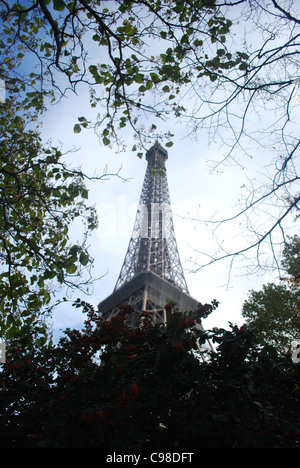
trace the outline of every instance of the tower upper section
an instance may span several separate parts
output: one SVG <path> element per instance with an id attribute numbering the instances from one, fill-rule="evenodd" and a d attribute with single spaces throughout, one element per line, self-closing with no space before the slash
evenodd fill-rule
<path id="1" fill-rule="evenodd" d="M 147 151 L 146 156 L 146 160 L 148 161 L 148 165 L 152 168 L 159 169 L 165 167 L 165 162 L 168 158 L 168 154 L 166 150 L 165 150 L 157 141 L 152 148 Z"/>
<path id="2" fill-rule="evenodd" d="M 165 167 L 165 163 L 168 158 L 168 154 L 166 150 L 165 151 L 157 141 L 146 153 L 147 167 L 134 226 L 133 231 L 123 265 L 115 287 L 115 291 L 139 273 L 151 271 L 157 275 L 188 294 L 188 290 L 180 260 L 174 230 L 173 223 L 167 178 Z"/>

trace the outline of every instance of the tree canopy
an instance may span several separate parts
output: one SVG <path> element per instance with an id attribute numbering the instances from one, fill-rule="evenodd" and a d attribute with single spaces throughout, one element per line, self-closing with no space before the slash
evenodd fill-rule
<path id="1" fill-rule="evenodd" d="M 114 448 L 156 449 L 180 450 L 190 448 L 195 452 L 203 448 L 299 448 L 299 365 L 294 364 L 290 356 L 279 355 L 273 347 L 257 347 L 253 342 L 253 334 L 249 329 L 233 327 L 231 331 L 219 330 L 204 333 L 195 325 L 202 315 L 212 309 L 210 305 L 200 306 L 199 310 L 178 314 L 175 308 L 169 307 L 167 326 L 155 326 L 146 312 L 141 327 L 134 330 L 126 325 L 126 317 L 133 309 L 126 307 L 110 321 L 102 320 L 90 305 L 79 300 L 75 304 L 88 314 L 84 330 L 66 330 L 58 345 L 50 347 L 46 352 L 28 350 L 19 339 L 7 351 L 7 361 L 0 373 L 0 447 L 5 448 L 95 448 L 107 450 Z M 211 355 L 206 352 L 204 346 L 210 338 L 218 349 Z"/>
<path id="2" fill-rule="evenodd" d="M 27 89 L 27 79 L 18 74 L 18 68 L 24 56 L 21 52 L 17 55 L 6 55 L 0 63 L 1 78 L 5 84 L 6 94 L 0 105 L 0 235 L 0 322 L 1 338 L 10 341 L 20 335 L 27 339 L 27 346 L 37 345 L 42 346 L 51 338 L 45 318 L 53 306 L 53 299 L 58 287 L 63 285 L 73 288 L 87 288 L 91 281 L 90 269 L 93 261 L 88 252 L 86 243 L 88 235 L 97 225 L 97 215 L 94 207 L 87 205 L 88 191 L 85 184 L 87 176 L 79 169 L 69 168 L 64 161 L 64 156 L 59 148 L 43 142 L 40 134 L 39 119 L 43 109 L 43 93 Z M 80 220 L 83 241 L 73 242 L 69 237 L 70 226 Z"/>
<path id="3" fill-rule="evenodd" d="M 110 2 L 78 0 L 73 2 L 34 0 L 30 2 L 3 3 L 1 13 L 5 26 L 2 37 L 2 48 L 6 50 L 5 66 L 13 72 L 12 59 L 17 54 L 20 63 L 30 60 L 31 67 L 21 66 L 22 74 L 15 72 L 16 79 L 26 81 L 26 85 L 45 95 L 49 93 L 52 99 L 58 99 L 69 88 L 75 90 L 82 81 L 91 87 L 91 107 L 99 106 L 99 118 L 95 124 L 99 129 L 104 146 L 113 141 L 120 141 L 121 130 L 128 124 L 141 142 L 157 128 L 153 121 L 145 131 L 140 123 L 141 114 L 147 114 L 151 117 L 165 118 L 170 112 L 179 118 L 185 109 L 178 101 L 180 87 L 191 84 L 192 80 L 206 75 L 213 82 L 216 78 L 215 70 L 234 68 L 245 69 L 246 53 L 231 54 L 220 48 L 226 41 L 232 22 L 224 17 L 213 1 L 169 2 L 130 1 L 122 0 Z M 81 116 L 74 128 L 75 133 L 88 125 L 88 118 Z M 99 62 L 94 62 L 90 55 L 96 55 Z"/>
<path id="4" fill-rule="evenodd" d="M 290 357 L 269 346 L 257 346 L 251 328 L 243 327 L 204 333 L 193 325 L 208 311 L 206 307 L 182 315 L 170 309 L 167 327 L 153 326 L 146 314 L 141 328 L 135 331 L 126 325 L 127 308 L 111 321 L 104 321 L 87 303 L 77 302 L 89 314 L 85 330 L 67 330 L 57 347 L 47 341 L 47 328 L 43 319 L 57 285 L 87 286 L 92 260 L 87 249 L 87 235 L 98 225 L 95 209 L 87 205 L 86 175 L 79 169 L 67 167 L 60 148 L 42 142 L 38 125 L 47 107 L 84 86 L 88 87 L 91 107 L 99 112 L 95 122 L 88 115 L 78 115 L 72 124 L 75 133 L 94 127 L 104 147 L 123 146 L 129 128 L 135 141 L 131 149 L 141 157 L 147 144 L 158 138 L 170 148 L 173 143 L 171 117 L 187 125 L 187 133 L 194 136 L 202 128 L 209 128 L 213 139 L 218 136 L 224 148 L 214 166 L 237 161 L 241 154 L 259 159 L 265 147 L 274 155 L 267 183 L 257 188 L 251 185 L 243 207 L 227 220 L 209 220 L 218 225 L 246 214 L 248 231 L 256 239 L 240 250 L 212 256 L 209 263 L 228 257 L 232 258 L 256 248 L 258 261 L 261 245 L 268 241 L 276 259 L 273 240 L 278 231 L 285 242 L 285 219 L 291 215 L 297 219 L 299 204 L 297 159 L 300 145 L 297 130 L 297 112 L 299 76 L 299 15 L 294 1 L 218 0 L 132 0 L 103 1 L 99 0 L 3 0 L 0 5 L 1 30 L 0 35 L 0 78 L 6 89 L 6 98 L 0 102 L 0 263 L 0 329 L 7 342 L 7 360 L 0 371 L 0 446 L 5 447 L 174 447 L 264 447 L 299 447 L 299 368 Z M 69 236 L 70 224 L 83 220 L 83 242 L 73 243 Z M 199 347 L 209 338 L 219 346 L 203 363 Z M 290 274 L 295 274 L 295 251 L 287 246 L 286 257 Z M 260 215 L 266 215 L 266 203 L 277 209 L 267 220 Z M 257 152 L 247 146 L 254 142 Z"/>
<path id="5" fill-rule="evenodd" d="M 173 145 L 172 124 L 173 118 L 187 126 L 187 135 L 196 137 L 202 128 L 208 129 L 211 139 L 221 143 L 219 158 L 213 163 L 214 171 L 232 163 L 247 166 L 248 158 L 255 159 L 266 177 L 255 185 L 249 180 L 247 195 L 240 198 L 237 212 L 228 218 L 203 220 L 217 226 L 237 221 L 243 224 L 250 237 L 239 250 L 225 248 L 212 253 L 206 252 L 210 261 L 201 262 L 201 267 L 223 259 L 248 258 L 252 251 L 256 253 L 258 267 L 262 267 L 261 252 L 266 245 L 278 266 L 277 244 L 285 242 L 286 223 L 299 211 L 298 172 L 299 139 L 297 132 L 299 91 L 299 12 L 295 1 L 279 0 L 236 0 L 229 2 L 222 0 L 157 1 L 123 0 L 110 1 L 90 0 L 39 0 L 23 1 L 19 0 L 15 3 L 2 1 L 0 13 L 4 26 L 0 40 L 0 46 L 5 55 L 2 61 L 1 79 L 7 80 L 8 93 L 12 85 L 21 87 L 30 105 L 41 109 L 84 85 L 90 90 L 90 105 L 99 112 L 95 121 L 88 115 L 80 115 L 72 124 L 76 133 L 90 127 L 95 129 L 103 145 L 113 147 L 124 147 L 130 141 L 129 134 L 134 140 L 131 147 L 141 158 L 146 146 L 158 137 L 167 147 Z M 263 160 L 268 150 L 271 160 Z M 265 223 L 260 223 L 261 215 L 265 217 Z"/>
<path id="6" fill-rule="evenodd" d="M 43 310 L 47 309 L 58 285 L 66 285 L 72 287 L 87 286 L 91 278 L 89 274 L 84 277 L 83 270 L 87 270 L 93 263 L 87 251 L 86 237 L 97 225 L 97 216 L 94 208 L 86 205 L 88 196 L 83 173 L 67 167 L 62 160 L 63 156 L 59 148 L 44 145 L 37 130 L 28 128 L 28 119 L 16 112 L 16 102 L 9 98 L 1 107 L 2 114 L 0 124 L 1 143 L 0 154 L 1 163 L 0 174 L 0 259 L 1 263 L 0 280 L 0 322 L 1 334 L 8 340 L 17 332 L 29 336 L 45 329 L 42 323 L 37 327 L 37 318 L 43 315 Z M 83 243 L 74 244 L 69 238 L 70 225 L 80 219 L 83 223 Z"/>
<path id="7" fill-rule="evenodd" d="M 66 168 L 58 149 L 44 147 L 35 128 L 47 107 L 84 86 L 88 87 L 91 107 L 99 111 L 95 121 L 88 115 L 78 115 L 73 123 L 75 133 L 93 127 L 104 146 L 124 145 L 130 131 L 134 141 L 131 149 L 141 157 L 147 144 L 158 138 L 169 147 L 173 144 L 171 131 L 174 118 L 187 125 L 187 134 L 196 136 L 200 128 L 208 128 L 213 139 L 219 138 L 223 145 L 219 160 L 214 165 L 215 170 L 227 163 L 245 161 L 247 157 L 263 162 L 262 151 L 267 150 L 275 157 L 261 164 L 267 180 L 256 187 L 250 180 L 247 195 L 240 199 L 237 212 L 226 219 L 204 220 L 218 227 L 226 223 L 239 221 L 245 228 L 244 244 L 240 249 L 219 247 L 215 253 L 205 252 L 207 261 L 201 263 L 201 267 L 223 259 L 249 258 L 251 251 L 256 250 L 257 267 L 262 267 L 261 252 L 266 244 L 278 267 L 277 245 L 286 241 L 286 222 L 299 217 L 298 168 L 299 139 L 297 132 L 299 16 L 295 2 L 269 0 L 239 0 L 228 2 L 220 0 L 137 1 L 63 0 L 19 0 L 15 2 L 1 1 L 0 16 L 3 26 L 0 36 L 0 78 L 6 89 L 6 103 L 1 105 L 3 131 L 10 135 L 14 124 L 14 147 L 20 166 L 20 175 L 12 167 L 12 162 L 3 170 L 13 183 L 16 194 L 10 196 L 10 213 L 16 213 L 15 199 L 20 198 L 21 175 L 25 168 L 20 143 L 37 147 L 30 156 L 40 158 L 39 151 L 44 153 L 43 174 L 38 174 L 36 160 L 25 166 L 46 180 L 44 188 L 48 190 L 51 178 L 53 210 L 51 214 L 46 209 L 36 186 L 31 191 L 35 204 L 23 219 L 34 218 L 36 225 L 42 227 L 45 214 L 48 220 L 63 206 L 71 217 L 76 213 L 75 203 L 87 195 L 80 172 Z M 87 262 L 88 252 L 74 249 L 61 257 L 64 273 L 58 274 L 59 281 L 74 270 L 75 260 Z M 21 274 L 11 270 L 13 264 L 5 239 L 3 259 L 8 268 L 4 284 L 17 284 L 20 289 Z M 51 260 L 39 250 L 38 268 Z M 28 282 L 44 284 L 39 274 L 32 273 Z M 50 280 L 55 271 L 43 267 L 44 279 Z M 4 197 L 8 202 L 7 177 L 4 183 Z M 18 138 L 21 127 L 29 129 L 25 136 Z M 47 302 L 47 293 L 41 289 L 42 302 Z M 52 240 L 59 235 L 54 229 L 51 234 Z M 53 269 L 57 251 L 51 259 Z M 62 233 L 68 224 L 63 222 Z M 14 223 L 14 229 L 21 229 Z"/>
<path id="8" fill-rule="evenodd" d="M 279 349 L 292 350 L 294 342 L 298 342 L 300 337 L 299 333 L 300 325 L 300 303 L 299 294 L 300 290 L 299 275 L 299 271 L 300 245 L 298 236 L 294 236 L 286 245 L 284 252 L 284 257 L 282 262 L 289 276 L 282 278 L 279 284 L 270 283 L 266 285 L 259 291 L 250 290 L 248 299 L 243 303 L 242 314 L 248 326 L 253 327 L 256 332 L 256 340 L 263 345 L 267 343 Z"/>

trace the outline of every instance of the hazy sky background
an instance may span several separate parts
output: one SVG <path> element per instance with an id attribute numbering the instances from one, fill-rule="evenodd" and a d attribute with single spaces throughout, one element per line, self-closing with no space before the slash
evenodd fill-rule
<path id="1" fill-rule="evenodd" d="M 215 214 L 217 219 L 223 219 L 236 213 L 241 207 L 239 200 L 247 195 L 247 188 L 253 182 L 266 182 L 266 167 L 274 162 L 278 148 L 274 147 L 274 153 L 269 153 L 261 147 L 259 140 L 247 141 L 249 158 L 241 154 L 240 164 L 225 167 L 221 166 L 211 173 L 211 161 L 223 159 L 229 148 L 208 130 L 198 130 L 197 141 L 186 138 L 187 130 L 184 122 L 170 120 L 160 126 L 156 121 L 158 131 L 168 129 L 174 133 L 174 146 L 168 149 L 168 158 L 166 165 L 175 232 L 180 257 L 191 296 L 203 303 L 217 299 L 220 303 L 218 309 L 203 322 L 205 327 L 228 327 L 228 322 L 242 324 L 241 308 L 250 289 L 259 290 L 263 284 L 278 280 L 278 272 L 247 274 L 247 261 L 235 262 L 231 270 L 229 261 L 219 262 L 196 272 L 190 271 L 207 258 L 198 255 L 197 250 L 211 255 L 216 248 L 216 241 L 227 248 L 236 250 L 243 245 L 249 234 L 239 222 L 224 224 L 214 238 L 213 227 L 197 220 L 211 219 Z M 140 160 L 131 150 L 134 143 L 128 127 L 123 131 L 128 151 L 118 153 L 116 148 L 111 149 L 102 145 L 92 129 L 74 135 L 73 128 L 78 116 L 95 117 L 99 109 L 91 110 L 87 88 L 82 85 L 77 88 L 77 95 L 70 93 L 46 112 L 43 116 L 42 136 L 45 141 L 51 138 L 53 146 L 61 144 L 64 152 L 76 147 L 78 151 L 67 154 L 64 159 L 72 167 L 80 167 L 88 175 L 101 175 L 106 169 L 108 173 L 117 173 L 127 181 L 112 176 L 109 180 L 88 183 L 90 204 L 96 206 L 99 216 L 99 227 L 89 240 L 91 255 L 95 258 L 93 274 L 95 278 L 102 277 L 94 286 L 92 294 L 86 297 L 80 292 L 73 292 L 72 299 L 80 297 L 96 306 L 99 302 L 112 293 L 125 257 L 133 226 L 147 164 L 144 158 Z M 56 338 L 62 328 L 81 328 L 84 318 L 80 310 L 67 304 L 58 308 L 53 317 L 53 325 Z M 251 120 L 247 122 L 247 130 L 266 130 L 276 117 L 272 112 L 272 103 L 268 103 L 269 111 L 264 113 L 256 108 L 252 126 Z M 90 63 L 99 62 L 98 49 L 90 48 Z M 291 235 L 297 232 L 293 221 L 287 233 Z M 236 16 L 235 25 L 240 28 L 237 8 L 231 12 Z M 72 238 L 80 241 L 80 232 L 72 230 Z M 264 217 L 260 212 L 258 221 L 263 227 Z M 247 39 L 250 44 L 256 38 L 248 34 Z M 57 297 L 67 294 L 63 290 Z M 232 41 L 239 41 L 233 34 Z M 254 251 L 249 256 L 256 256 Z"/>
<path id="2" fill-rule="evenodd" d="M 236 205 L 246 179 L 257 176 L 255 165 L 252 160 L 245 161 L 245 168 L 238 166 L 230 167 L 216 173 L 211 173 L 208 161 L 218 156 L 220 150 L 217 145 L 208 146 L 208 135 L 199 133 L 197 142 L 183 137 L 186 128 L 179 123 L 172 129 L 175 135 L 173 147 L 168 150 L 167 173 L 176 238 L 181 259 L 191 296 L 203 303 L 216 299 L 221 302 L 218 308 L 204 323 L 205 327 L 228 327 L 228 322 L 242 324 L 241 307 L 250 289 L 259 289 L 261 285 L 276 278 L 276 273 L 272 276 L 247 275 L 243 266 L 236 263 L 230 274 L 229 261 L 219 262 L 195 273 L 196 250 L 212 253 L 213 248 L 213 227 L 187 218 L 210 219 L 214 213 L 219 213 L 218 218 L 226 217 Z M 88 101 L 83 93 L 63 100 L 44 115 L 42 133 L 44 139 L 51 137 L 53 146 L 62 143 L 63 152 L 76 147 L 78 151 L 67 154 L 64 159 L 72 167 L 80 167 L 89 175 L 102 174 L 106 169 L 108 173 L 118 173 L 126 182 L 113 175 L 109 180 L 88 183 L 89 203 L 96 206 L 99 217 L 99 229 L 89 238 L 90 251 L 94 258 L 94 278 L 103 277 L 95 283 L 93 293 L 87 297 L 76 291 L 72 294 L 72 300 L 81 297 L 95 306 L 113 291 L 126 253 L 132 230 L 147 164 L 144 158 L 140 160 L 131 150 L 132 145 L 128 144 L 128 151 L 119 153 L 102 145 L 92 130 L 85 130 L 79 134 L 73 134 L 73 126 L 78 116 L 90 111 Z M 79 310 L 68 304 L 57 308 L 53 318 L 54 336 L 58 336 L 58 330 L 68 328 L 80 328 L 85 318 Z M 221 231 L 217 238 L 219 242 L 230 241 L 235 248 L 243 237 L 242 231 L 235 232 L 231 223 Z M 71 230 L 73 240 L 80 240 L 80 234 Z M 63 291 L 58 296 L 67 294 Z"/>

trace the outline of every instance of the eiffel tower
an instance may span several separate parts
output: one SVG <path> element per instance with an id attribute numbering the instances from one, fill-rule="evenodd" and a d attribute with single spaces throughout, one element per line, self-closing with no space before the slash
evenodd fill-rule
<path id="1" fill-rule="evenodd" d="M 127 320 L 128 324 L 133 327 L 139 327 L 144 311 L 150 312 L 154 323 L 165 323 L 167 316 L 165 307 L 168 301 L 175 302 L 177 310 L 183 312 L 197 309 L 199 302 L 190 296 L 180 260 L 174 230 L 166 171 L 165 163 L 168 157 L 167 151 L 157 142 L 146 152 L 147 167 L 132 234 L 121 270 L 113 292 L 110 296 L 103 300 L 98 306 L 99 312 L 108 320 L 116 314 L 125 304 L 133 306 L 134 310 Z"/>

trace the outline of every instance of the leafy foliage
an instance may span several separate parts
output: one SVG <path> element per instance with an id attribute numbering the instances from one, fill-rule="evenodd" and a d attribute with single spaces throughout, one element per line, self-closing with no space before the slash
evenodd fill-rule
<path id="1" fill-rule="evenodd" d="M 60 0 L 47 1 L 43 0 L 13 3 L 1 5 L 0 15 L 6 24 L 0 45 L 6 52 L 5 65 L 12 71 L 11 57 L 17 56 L 25 78 L 24 85 L 35 88 L 38 83 L 41 93 L 53 99 L 64 94 L 67 88 L 75 89 L 80 82 L 89 84 L 91 107 L 100 106 L 100 117 L 96 124 L 102 143 L 107 146 L 114 142 L 120 142 L 120 132 L 128 125 L 141 143 L 157 129 L 154 119 L 164 117 L 170 113 L 179 117 L 185 109 L 179 96 L 181 88 L 202 77 L 215 81 L 219 73 L 232 68 L 245 70 L 247 56 L 244 52 L 230 53 L 225 48 L 226 37 L 233 23 L 224 17 L 216 7 L 214 1 L 195 0 L 187 2 L 180 0 L 170 1 L 136 1 L 118 0 L 103 4 L 99 1 L 77 0 L 71 3 Z M 74 126 L 75 134 L 92 123 L 82 115 Z M 149 129 L 145 129 L 138 121 L 144 113 L 152 120 Z M 29 56 L 35 68 L 28 73 L 25 63 Z M 99 64 L 90 58 L 89 51 L 96 51 L 92 55 L 99 57 Z M 172 136 L 168 131 L 164 136 L 170 146 Z M 139 145 L 133 145 L 136 152 Z"/>
<path id="2" fill-rule="evenodd" d="M 300 281 L 300 237 L 296 235 L 292 237 L 294 238 L 290 238 L 288 242 L 286 242 L 285 248 L 283 252 L 283 260 L 282 264 L 288 274 L 293 277 L 295 281 Z"/>
<path id="3" fill-rule="evenodd" d="M 256 338 L 260 344 L 264 344 L 269 343 L 276 347 L 284 349 L 291 349 L 293 341 L 299 339 L 300 320 L 299 315 L 300 306 L 299 291 L 299 240 L 298 236 L 294 236 L 286 244 L 283 254 L 283 258 L 282 265 L 290 275 L 288 278 L 282 278 L 280 284 L 271 283 L 263 286 L 261 291 L 250 291 L 248 299 L 244 302 L 242 312 L 247 324 L 256 329 Z"/>
<path id="4" fill-rule="evenodd" d="M 85 183 L 86 176 L 79 170 L 68 168 L 63 160 L 64 156 L 59 148 L 44 144 L 41 139 L 37 121 L 44 108 L 45 92 L 34 90 L 36 83 L 32 76 L 27 82 L 18 69 L 24 57 L 23 53 L 11 53 L 17 46 L 11 42 L 9 22 L 3 32 L 9 45 L 6 57 L 0 63 L 0 77 L 5 81 L 6 91 L 6 98 L 0 105 L 0 300 L 0 327 L 2 339 L 10 340 L 20 335 L 27 338 L 27 346 L 39 343 L 42 347 L 50 337 L 45 322 L 45 316 L 51 311 L 51 300 L 58 286 L 65 285 L 72 287 L 88 286 L 89 278 L 83 276 L 93 264 L 86 248 L 87 234 L 97 227 L 97 216 L 94 208 L 87 206 L 88 193 Z M 81 219 L 83 242 L 74 245 L 70 242 L 69 235 L 70 226 Z M 30 34 L 32 39 L 37 32 L 31 23 Z M 4 44 L 1 38 L 0 49 L 3 53 Z M 26 25 L 23 32 L 24 36 L 29 33 Z"/>
<path id="5" fill-rule="evenodd" d="M 94 208 L 86 206 L 85 202 L 88 196 L 84 181 L 84 176 L 81 172 L 68 169 L 62 161 L 63 154 L 56 147 L 44 147 L 37 131 L 26 129 L 26 119 L 16 113 L 13 100 L 8 98 L 1 108 L 2 113 L 0 123 L 1 140 L 0 157 L 0 260 L 1 264 L 0 281 L 0 318 L 1 334 L 9 340 L 18 329 L 26 336 L 29 330 L 33 331 L 32 324 L 35 320 L 32 315 L 38 316 L 43 308 L 48 305 L 57 283 L 74 286 L 84 280 L 81 271 L 92 263 L 84 244 L 72 245 L 69 240 L 69 226 L 77 219 L 82 218 L 86 226 L 86 233 L 94 229 L 98 223 Z"/>
<path id="6" fill-rule="evenodd" d="M 295 365 L 289 356 L 279 356 L 272 347 L 259 348 L 254 345 L 250 329 L 233 327 L 231 331 L 217 330 L 205 333 L 194 326 L 207 308 L 181 315 L 172 306 L 167 306 L 169 317 L 167 327 L 159 327 L 152 324 L 145 311 L 141 328 L 133 330 L 127 327 L 126 318 L 133 309 L 126 307 L 109 322 L 99 317 L 90 305 L 78 300 L 75 305 L 83 308 L 88 315 L 85 331 L 67 330 L 57 346 L 49 347 L 46 353 L 30 352 L 19 343 L 8 349 L 8 360 L 1 371 L 0 447 L 102 448 L 214 448 L 295 448 L 299 446 L 299 365 Z M 204 363 L 198 354 L 197 339 L 203 344 L 210 337 L 218 346 L 217 350 Z"/>
<path id="7" fill-rule="evenodd" d="M 285 241 L 286 223 L 290 216 L 299 211 L 298 174 L 297 160 L 299 156 L 300 142 L 297 134 L 299 74 L 298 17 L 297 2 L 291 0 L 252 2 L 248 0 L 225 1 L 173 0 L 119 0 L 103 3 L 99 0 L 20 0 L 16 2 L 0 2 L 0 15 L 3 25 L 0 41 L 1 60 L 0 80 L 10 76 L 14 86 L 19 86 L 25 95 L 24 106 L 42 110 L 50 103 L 65 96 L 69 91 L 89 90 L 91 107 L 98 110 L 97 117 L 81 115 L 73 122 L 75 134 L 86 128 L 94 127 L 103 146 L 125 148 L 128 143 L 140 158 L 145 148 L 158 138 L 169 148 L 173 145 L 173 121 L 188 125 L 187 136 L 197 136 L 199 129 L 207 128 L 212 142 L 220 138 L 222 143 L 214 169 L 228 162 L 242 164 L 250 157 L 263 164 L 262 171 L 266 176 L 265 182 L 251 183 L 248 196 L 239 198 L 239 212 L 222 220 L 208 220 L 216 225 L 240 219 L 245 228 L 253 233 L 253 237 L 236 251 L 227 246 L 221 249 L 218 241 L 216 251 L 211 254 L 205 251 L 205 259 L 199 262 L 199 268 L 223 259 L 249 258 L 249 252 L 256 251 L 255 260 L 260 269 L 261 246 L 266 245 L 273 259 L 277 262 L 277 248 L 272 242 L 278 232 Z M 267 162 L 258 155 L 267 149 L 270 156 L 270 171 L 266 172 Z M 275 215 L 265 207 L 269 205 L 276 211 Z M 284 204 L 284 210 L 277 202 L 279 198 Z M 261 215 L 267 220 L 261 225 Z M 241 163 L 241 153 L 246 156 Z M 135 141 L 129 143 L 131 135 Z M 172 121 L 165 127 L 171 116 Z"/>
<path id="8" fill-rule="evenodd" d="M 251 291 L 247 300 L 243 306 L 243 317 L 246 319 L 249 326 L 253 326 L 257 331 L 257 338 L 260 343 L 270 343 L 277 347 L 290 348 L 292 341 L 299 338 L 299 328 L 300 324 L 299 317 L 299 295 L 283 284 L 276 285 L 272 283 L 263 286 L 261 291 Z"/>

